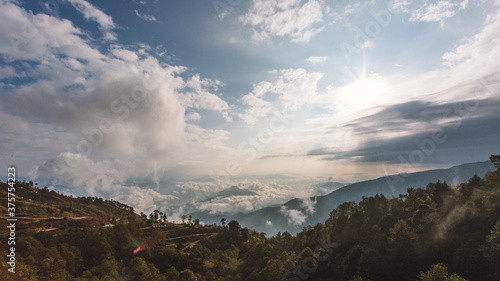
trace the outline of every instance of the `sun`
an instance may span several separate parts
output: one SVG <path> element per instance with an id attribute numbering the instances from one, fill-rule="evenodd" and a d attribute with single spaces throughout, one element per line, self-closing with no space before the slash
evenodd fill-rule
<path id="1" fill-rule="evenodd" d="M 383 78 L 376 76 L 369 76 L 369 77 L 358 79 L 349 84 L 342 87 L 339 96 L 337 106 L 343 108 L 343 110 L 351 114 L 357 114 L 361 113 L 365 110 L 379 105 L 385 103 L 388 91 L 388 88 Z"/>

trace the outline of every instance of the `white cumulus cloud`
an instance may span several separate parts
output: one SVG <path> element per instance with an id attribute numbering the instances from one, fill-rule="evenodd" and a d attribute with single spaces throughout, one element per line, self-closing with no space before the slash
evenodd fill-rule
<path id="1" fill-rule="evenodd" d="M 282 37 L 285 36 L 290 37 L 292 42 L 307 42 L 316 34 L 322 30 L 323 13 L 320 3 L 315 0 L 311 0 L 303 2 L 299 0 L 283 1 L 273 0 L 269 1 L 263 0 L 254 0 L 250 9 L 247 13 L 239 18 L 242 23 L 254 27 L 254 32 L 252 39 L 255 41 L 263 41 L 271 37 L 268 36 Z"/>
<path id="2" fill-rule="evenodd" d="M 33 14 L 11 2 L 2 1 L 0 5 L 0 36 L 12 39 L 0 41 L 0 54 L 6 62 L 16 62 L 16 67 L 5 66 L 0 69 L 2 78 L 17 77 L 27 78 L 17 84 L 2 88 L 1 106 L 3 119 L 17 123 L 17 129 L 5 123 L 0 124 L 0 141 L 2 148 L 8 147 L 28 153 L 27 148 L 37 149 L 30 152 L 32 163 L 44 166 L 55 162 L 66 165 L 73 176 L 65 175 L 66 179 L 87 192 L 103 196 L 107 194 L 115 199 L 131 200 L 137 196 L 137 206 L 151 206 L 149 199 L 158 195 L 145 191 L 144 197 L 131 195 L 140 192 L 137 188 L 127 187 L 122 184 L 126 178 L 135 176 L 148 177 L 158 170 L 182 167 L 192 170 L 191 165 L 201 166 L 204 162 L 226 149 L 225 142 L 230 134 L 226 130 L 205 128 L 186 123 L 186 119 L 193 120 L 202 118 L 193 109 L 199 109 L 220 114 L 227 121 L 231 120 L 231 106 L 214 93 L 223 86 L 222 82 L 201 77 L 197 73 L 186 78 L 179 76 L 188 68 L 160 62 L 154 55 L 154 50 L 145 44 L 125 47 L 115 42 L 106 49 L 95 48 L 93 39 L 88 36 L 87 32 L 76 27 L 68 20 L 44 14 Z M 71 4 L 89 20 L 97 22 L 103 31 L 110 32 L 116 27 L 111 18 L 89 3 L 81 0 L 71 0 Z M 117 163 L 129 163 L 123 170 L 125 177 L 113 175 L 99 176 L 102 169 L 114 174 Z M 23 131 L 36 136 L 31 138 L 24 137 L 22 142 L 9 143 Z M 65 159 L 83 159 L 71 167 Z M 90 183 L 82 183 L 80 175 L 85 175 Z M 121 194 L 111 192 L 105 186 L 116 188 Z M 28 27 L 30 31 L 29 37 L 24 30 Z M 93 177 L 99 181 L 92 184 Z"/>
<path id="3" fill-rule="evenodd" d="M 253 91 L 242 98 L 243 104 L 248 106 L 245 112 L 239 116 L 248 124 L 254 124 L 257 119 L 268 116 L 268 114 L 274 110 L 285 112 L 293 111 L 306 104 L 311 104 L 317 102 L 318 94 L 317 82 L 324 76 L 319 72 L 307 72 L 305 69 L 300 68 L 296 69 L 290 69 L 274 70 L 269 73 L 277 78 L 273 82 L 265 81 L 260 82 L 254 85 Z"/>
<path id="4" fill-rule="evenodd" d="M 421 7 L 413 11 L 409 20 L 411 21 L 434 22 L 441 22 L 442 26 L 444 24 L 444 20 L 455 16 L 459 11 L 464 9 L 468 7 L 469 1 L 465 0 L 460 2 L 456 1 L 440 1 L 436 2 L 426 3 Z"/>
<path id="5" fill-rule="evenodd" d="M 106 14 L 102 11 L 90 3 L 84 0 L 68 0 L 76 10 L 83 14 L 84 18 L 87 20 L 94 21 L 98 24 L 100 28 L 105 34 L 105 39 L 116 40 L 116 35 L 112 31 L 116 26 L 112 19 L 112 17 Z"/>
<path id="6" fill-rule="evenodd" d="M 77 196 L 94 196 L 113 199 L 131 205 L 137 211 L 143 211 L 148 213 L 172 200 L 178 199 L 174 196 L 161 194 L 156 191 L 149 188 L 140 188 L 134 185 L 130 186 L 124 184 L 130 170 L 125 164 L 118 169 L 116 163 L 112 163 L 108 160 L 100 161 L 94 161 L 87 157 L 77 154 L 66 152 L 53 159 L 46 161 L 38 170 L 38 175 L 45 177 L 56 177 L 61 180 L 59 184 L 69 186 L 63 192 Z"/>
<path id="7" fill-rule="evenodd" d="M 159 22 L 157 23 L 161 22 L 154 16 L 150 14 L 141 14 L 139 11 L 135 10 L 134 9 L 134 13 L 140 18 L 146 21 Z"/>
<path id="8" fill-rule="evenodd" d="M 303 214 L 301 211 L 293 209 L 289 209 L 285 206 L 281 206 L 279 212 L 286 217 L 288 221 L 288 225 L 296 226 L 300 226 L 301 225 L 306 221 L 307 217 L 307 215 Z"/>
<path id="9" fill-rule="evenodd" d="M 311 56 L 306 59 L 309 63 L 314 64 L 318 64 L 326 62 L 328 58 L 327 56 Z"/>
<path id="10" fill-rule="evenodd" d="M 309 215 L 313 215 L 315 213 L 315 209 L 316 201 L 313 201 L 311 198 L 307 197 L 306 198 L 302 198 L 300 201 L 300 207 L 304 209 L 305 213 Z"/>

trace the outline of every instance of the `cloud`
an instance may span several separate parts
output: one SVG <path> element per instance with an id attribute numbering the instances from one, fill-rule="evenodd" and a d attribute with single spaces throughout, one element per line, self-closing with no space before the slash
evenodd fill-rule
<path id="1" fill-rule="evenodd" d="M 300 201 L 300 207 L 305 210 L 305 214 L 312 215 L 315 213 L 315 209 L 316 201 L 312 201 L 310 197 L 305 197 L 307 198 L 302 198 Z"/>
<path id="2" fill-rule="evenodd" d="M 115 28 L 116 26 L 112 19 L 112 17 L 106 14 L 96 7 L 88 2 L 84 0 L 67 0 L 78 12 L 82 13 L 86 20 L 94 21 L 98 24 L 100 28 L 105 34 L 105 38 L 109 40 L 116 40 L 116 36 L 111 30 Z"/>
<path id="3" fill-rule="evenodd" d="M 436 104 L 420 102 L 412 102 L 391 106 L 377 113 L 349 123 L 345 126 L 353 128 L 354 135 L 361 137 L 365 140 L 351 150 L 344 151 L 333 148 L 324 148 L 309 151 L 309 155 L 323 155 L 325 160 L 351 159 L 357 162 L 384 162 L 392 164 L 402 164 L 402 158 L 416 166 L 425 163 L 461 163 L 468 153 L 466 151 L 474 152 L 471 154 L 486 159 L 488 155 L 494 152 L 494 147 L 489 142 L 500 137 L 500 125 L 496 121 L 500 116 L 496 109 L 500 106 L 500 99 L 496 99 L 474 100 L 444 104 Z M 470 161 L 474 161 L 473 157 Z"/>
<path id="4" fill-rule="evenodd" d="M 186 106 L 199 109 L 207 109 L 216 111 L 221 113 L 223 119 L 227 122 L 231 122 L 232 118 L 230 112 L 230 107 L 226 102 L 216 95 L 208 91 L 212 90 L 216 91 L 223 85 L 220 81 L 216 80 L 206 79 L 201 79 L 199 74 L 196 74 L 189 79 L 185 84 L 185 88 L 184 93 L 181 98 L 182 101 Z"/>
<path id="5" fill-rule="evenodd" d="M 247 213 L 256 210 L 253 204 L 256 200 L 257 201 L 255 196 L 236 196 L 232 197 L 219 198 L 208 202 L 204 202 L 198 203 L 197 209 L 201 211 L 207 211 L 211 214 L 220 214 L 227 213 L 234 214 L 240 212 Z"/>
<path id="6" fill-rule="evenodd" d="M 254 124 L 259 118 L 264 117 L 273 109 L 273 104 L 260 98 L 256 96 L 252 93 L 250 93 L 242 97 L 243 104 L 249 106 L 246 112 L 239 117 L 248 124 Z"/>
<path id="7" fill-rule="evenodd" d="M 231 106 L 215 94 L 223 85 L 220 81 L 204 78 L 197 74 L 181 77 L 187 68 L 183 66 L 174 66 L 160 61 L 154 56 L 155 50 L 144 44 L 126 47 L 115 42 L 107 48 L 95 48 L 93 39 L 67 20 L 43 14 L 34 15 L 10 2 L 1 2 L 0 7 L 0 35 L 6 38 L 12 37 L 18 41 L 4 40 L 0 42 L 0 54 L 5 62 L 14 65 L 1 67 L 2 85 L 0 105 L 2 120 L 8 120 L 8 124 L 1 123 L 0 135 L 2 151 L 16 150 L 12 157 L 22 158 L 25 150 L 33 161 L 25 166 L 37 165 L 51 167 L 50 163 L 64 164 L 73 175 L 65 175 L 66 180 L 86 191 L 103 196 L 116 196 L 130 202 L 141 190 L 123 185 L 125 178 L 137 176 L 144 177 L 153 176 L 156 171 L 172 168 L 175 172 L 184 169 L 195 170 L 194 166 L 199 167 L 227 148 L 225 142 L 230 135 L 226 130 L 210 129 L 191 124 L 186 124 L 186 120 L 202 119 L 195 109 L 204 110 L 203 115 L 220 114 L 225 121 L 231 121 Z M 91 20 L 97 21 L 103 29 L 110 30 L 115 27 L 110 17 L 105 17 L 94 7 L 86 2 L 72 1 L 75 6 Z M 144 191 L 143 197 L 138 196 L 136 206 L 152 206 L 151 199 L 158 194 Z M 85 184 L 79 174 L 92 178 L 92 173 L 96 173 L 97 181 L 106 182 L 107 188 L 92 180 Z M 114 175 L 116 166 L 128 163 L 120 173 Z M 109 170 L 111 174 L 100 175 L 100 169 Z M 29 37 L 22 29 L 30 28 Z M 120 194 L 111 191 L 112 187 L 120 190 Z M 22 135 L 22 141 L 11 141 Z M 10 79 L 20 76 L 24 77 L 15 81 Z M 82 159 L 75 162 L 69 159 Z M 158 195 L 163 200 L 168 198 Z"/>
<path id="8" fill-rule="evenodd" d="M 320 64 L 326 62 L 328 58 L 327 56 L 311 56 L 306 59 L 309 63 L 314 64 Z"/>
<path id="9" fill-rule="evenodd" d="M 160 23 L 160 21 L 156 19 L 156 17 L 152 15 L 148 14 L 141 14 L 136 10 L 134 10 L 134 13 L 140 18 L 146 21 L 151 21 Z"/>
<path id="10" fill-rule="evenodd" d="M 306 220 L 308 216 L 304 214 L 298 210 L 293 209 L 289 209 L 285 206 L 281 206 L 279 212 L 286 217 L 287 217 L 288 221 L 288 225 L 295 226 L 299 226 L 303 224 Z"/>
<path id="11" fill-rule="evenodd" d="M 208 201 L 198 202 L 192 206 L 196 211 L 204 211 L 213 214 L 235 214 L 241 212 L 246 213 L 261 209 L 270 205 L 278 203 L 283 203 L 297 195 L 289 186 L 275 183 L 264 183 L 256 180 L 252 182 L 239 181 L 234 183 L 240 189 L 247 189 L 258 195 L 244 195 L 221 197 L 214 198 Z M 228 188 L 231 183 L 221 188 L 211 188 L 203 192 L 212 193 Z"/>
<path id="12" fill-rule="evenodd" d="M 314 131 L 324 130 L 324 140 L 331 140 L 332 145 L 325 145 L 325 141 L 312 144 L 308 154 L 313 157 L 320 156 L 326 160 L 345 160 L 366 163 L 383 162 L 396 164 L 401 162 L 400 155 L 408 160 L 411 152 L 420 153 L 420 149 L 416 142 L 432 138 L 432 134 L 442 129 L 448 138 L 445 144 L 435 143 L 436 147 L 433 153 L 424 157 L 425 164 L 458 163 L 487 159 L 488 155 L 498 149 L 491 141 L 498 136 L 498 127 L 493 120 L 499 116 L 496 110 L 500 97 L 500 84 L 499 61 L 490 58 L 500 56 L 500 11 L 496 9 L 486 16 L 482 27 L 478 33 L 462 40 L 460 44 L 443 55 L 443 64 L 437 69 L 415 75 L 398 74 L 384 77 L 376 76 L 357 80 L 349 85 L 338 87 L 328 87 L 326 94 L 321 93 L 319 99 L 325 104 L 333 104 L 335 113 L 312 118 L 307 122 L 315 126 Z"/>
<path id="13" fill-rule="evenodd" d="M 420 2 L 404 0 L 396 0 L 391 2 L 391 10 L 395 13 L 404 13 L 410 15 L 409 22 L 440 22 L 441 27 L 444 27 L 446 20 L 455 17 L 460 11 L 464 10 L 469 6 L 470 2 L 469 0 L 457 1 L 439 0 L 441 1 L 418 1 Z"/>
<path id="14" fill-rule="evenodd" d="M 413 12 L 410 18 L 410 22 L 411 21 L 438 22 L 451 17 L 455 16 L 458 11 L 466 8 L 468 4 L 469 0 L 465 0 L 459 3 L 455 2 L 444 1 L 440 1 L 436 3 L 431 4 L 427 3 L 421 8 Z"/>
<path id="15" fill-rule="evenodd" d="M 352 128 L 355 135 L 373 135 L 390 136 L 376 128 L 387 128 L 386 131 L 398 132 L 404 135 L 428 131 L 429 129 L 444 126 L 460 124 L 465 119 L 470 119 L 495 115 L 495 106 L 499 106 L 499 100 L 495 99 L 489 99 L 483 100 L 473 95 L 473 88 L 466 92 L 470 98 L 463 101 L 444 103 L 440 103 L 428 101 L 413 101 L 392 105 L 383 109 L 378 112 L 356 120 L 351 121 L 345 124 L 346 127 Z M 481 111 L 476 109 L 481 108 Z"/>
<path id="16" fill-rule="evenodd" d="M 225 100 L 224 85 L 215 73 L 207 78 L 188 67 L 164 63 L 171 60 L 162 50 L 143 44 L 124 46 L 115 41 L 97 45 L 93 34 L 76 26 L 66 19 L 30 12 L 4 0 L 0 9 L 0 34 L 9 40 L 0 41 L 0 55 L 5 64 L 0 69 L 0 119 L 0 151 L 13 151 L 17 153 L 3 153 L 2 157 L 34 158 L 34 164 L 48 159 L 62 163 L 75 155 L 87 158 L 103 169 L 129 162 L 124 170 L 133 175 L 161 179 L 157 172 L 168 170 L 169 176 L 183 174 L 176 172 L 197 173 L 223 170 L 229 157 L 242 158 L 232 142 L 247 139 L 240 123 L 259 124 L 276 112 L 290 114 L 297 113 L 293 121 L 306 118 L 296 123 L 289 122 L 283 132 L 273 132 L 273 142 L 262 146 L 253 164 L 240 161 L 244 173 L 276 171 L 284 166 L 298 171 L 304 167 L 315 173 L 325 172 L 320 165 L 331 166 L 332 162 L 318 164 L 317 159 L 347 159 L 360 162 L 384 161 L 395 164 L 400 153 L 406 157 L 418 147 L 414 140 L 429 138 L 435 129 L 443 129 L 448 137 L 450 152 L 440 151 L 426 161 L 433 162 L 458 157 L 460 149 L 473 150 L 474 136 L 484 138 L 484 147 L 476 149 L 482 155 L 492 148 L 498 129 L 493 119 L 499 117 L 493 109 L 498 99 L 479 98 L 479 109 L 463 117 L 456 112 L 443 119 L 448 109 L 453 111 L 471 98 L 467 86 L 459 83 L 470 79 L 484 79 L 494 95 L 498 96 L 498 60 L 492 60 L 499 55 L 500 22 L 498 14 L 488 14 L 481 32 L 448 48 L 438 69 L 421 74 L 406 74 L 404 68 L 391 77 L 372 76 L 354 81 L 352 85 L 330 87 L 322 92 L 321 88 L 323 73 L 297 68 L 280 69 L 269 72 L 263 81 L 256 83 L 241 96 Z M 322 1 L 255 1 L 248 12 L 239 19 L 254 36 L 253 40 L 279 40 L 305 41 L 324 27 L 330 16 Z M 268 186 L 270 193 L 260 189 L 259 196 L 215 201 L 204 205 L 206 210 L 212 208 L 218 212 L 246 211 L 268 203 L 282 200 L 291 194 Z M 75 5 L 87 20 L 97 24 L 104 33 L 118 30 L 112 18 L 88 2 L 74 0 Z M 450 12 L 460 13 L 459 4 L 448 5 L 441 2 L 414 7 L 415 21 L 427 21 Z M 342 12 L 348 19 L 361 6 L 351 2 Z M 301 213 L 314 212 L 314 202 L 303 203 Z M 311 64 L 329 62 L 327 57 L 307 57 Z M 123 176 L 112 176 L 118 189 Z M 133 194 L 137 189 L 127 188 L 120 191 Z M 410 7 L 404 4 L 399 7 L 411 13 Z M 337 70 L 327 74 L 331 80 Z M 60 156 L 61 151 L 69 153 L 67 157 Z M 28 36 L 24 30 L 34 30 Z M 340 86 L 345 81 L 338 77 Z M 374 43 L 367 40 L 367 47 Z M 310 157 L 304 156 L 309 151 Z"/>
<path id="17" fill-rule="evenodd" d="M 255 29 L 253 29 L 252 32 L 251 40 L 254 42 L 258 43 L 266 41 L 270 39 L 271 38 L 269 34 L 265 31 L 260 31 L 260 32 Z"/>
<path id="18" fill-rule="evenodd" d="M 406 13 L 410 11 L 409 6 L 410 8 L 411 2 L 412 1 L 406 0 L 395 0 L 392 2 L 391 9 L 394 11 L 401 13 Z"/>
<path id="19" fill-rule="evenodd" d="M 141 87 L 142 83 L 140 77 L 131 74 L 124 77 L 115 77 L 109 80 L 85 81 L 90 90 L 82 90 L 79 96 L 68 97 L 64 91 L 60 91 L 49 82 L 43 81 L 17 89 L 7 100 L 13 110 L 17 110 L 17 114 L 23 114 L 29 118 L 41 118 L 47 122 L 58 124 L 69 130 L 82 134 L 81 142 L 74 144 L 74 149 L 78 150 L 82 144 L 88 147 L 80 149 L 81 154 L 93 150 L 109 151 L 124 156 L 143 155 L 153 157 L 158 157 L 182 147 L 182 141 L 184 134 L 184 116 L 185 108 L 180 104 L 178 96 L 174 92 L 176 80 L 173 76 L 171 81 L 164 80 L 162 86 L 149 91 Z M 161 115 L 151 116 L 153 105 L 161 111 Z M 59 101 L 61 105 L 55 109 L 53 105 L 53 101 Z"/>
<path id="20" fill-rule="evenodd" d="M 33 179 L 36 175 L 36 171 L 31 170 L 34 165 L 42 164 L 47 159 L 51 158 L 60 153 L 61 147 L 65 147 L 69 143 L 75 143 L 79 140 L 75 135 L 64 131 L 50 124 L 38 123 L 35 127 L 22 116 L 12 115 L 2 110 L 0 113 L 0 140 L 0 152 L 2 156 L 2 160 L 8 163 L 14 163 L 23 170 L 23 174 Z"/>
<path id="21" fill-rule="evenodd" d="M 364 9 L 374 4 L 374 3 L 369 1 L 353 2 L 349 1 L 346 6 L 346 1 L 340 1 L 337 3 L 330 3 L 333 7 L 327 11 L 326 15 L 331 18 L 330 22 L 334 24 L 344 21 L 350 16 L 355 15 L 359 13 Z"/>
<path id="22" fill-rule="evenodd" d="M 201 118 L 200 114 L 196 112 L 193 112 L 186 114 L 186 119 L 189 120 L 200 120 Z"/>
<path id="23" fill-rule="evenodd" d="M 128 166 L 118 163 L 112 163 L 108 160 L 100 161 L 94 161 L 87 157 L 77 154 L 66 152 L 53 159 L 46 161 L 43 165 L 38 168 L 38 175 L 42 177 L 53 178 L 60 178 L 58 185 L 64 185 L 68 187 L 63 192 L 77 196 L 96 196 L 106 198 L 110 198 L 131 205 L 137 212 L 142 211 L 148 213 L 162 205 L 166 205 L 168 201 L 178 199 L 174 196 L 161 194 L 151 189 L 142 189 L 137 186 L 129 186 L 124 184 L 130 170 Z"/>
<path id="24" fill-rule="evenodd" d="M 373 47 L 374 46 L 374 42 L 371 40 L 364 40 L 366 41 L 362 44 L 360 48 L 363 49 L 369 49 Z"/>
<path id="25" fill-rule="evenodd" d="M 460 64 L 468 63 L 468 67 L 473 66 L 478 69 L 481 64 L 488 68 L 483 69 L 481 73 L 488 72 L 496 72 L 497 64 L 489 59 L 489 55 L 498 53 L 497 51 L 500 44 L 500 11 L 497 10 L 496 13 L 486 16 L 483 26 L 484 26 L 481 32 L 469 38 L 464 39 L 464 43 L 458 46 L 453 50 L 444 54 L 442 57 L 444 60 L 446 65 L 451 66 L 456 66 Z M 479 56 L 476 54 L 482 54 Z"/>
<path id="26" fill-rule="evenodd" d="M 320 3 L 315 0 L 310 0 L 303 3 L 299 0 L 283 1 L 276 1 L 254 0 L 251 7 L 247 13 L 239 18 L 242 23 L 253 27 L 254 34 L 252 36 L 253 41 L 261 42 L 271 37 L 268 36 L 282 37 L 285 36 L 290 37 L 292 42 L 308 42 L 313 36 L 321 31 L 323 27 L 319 24 L 323 21 L 323 14 Z"/>
<path id="27" fill-rule="evenodd" d="M 11 65 L 8 65 L 4 66 L 0 66 L 0 80 L 5 79 L 3 78 L 8 78 L 17 76 L 14 67 L 10 66 Z"/>
<path id="28" fill-rule="evenodd" d="M 442 240 L 446 238 L 450 231 L 456 224 L 461 222 L 467 215 L 475 214 L 477 212 L 472 208 L 468 208 L 461 206 L 457 206 L 452 209 L 446 216 L 445 218 L 440 218 L 441 221 L 435 225 L 434 230 L 435 234 L 434 235 L 434 240 Z"/>
<path id="29" fill-rule="evenodd" d="M 72 23 L 66 20 L 62 20 L 43 14 L 34 14 L 8 2 L 0 3 L 1 8 L 0 27 L 0 34 L 9 40 L 0 40 L 0 52 L 5 58 L 7 63 L 17 60 L 41 62 L 44 58 L 51 59 L 53 58 L 55 50 L 63 52 L 71 58 L 78 58 L 84 61 L 90 60 L 94 61 L 104 58 L 98 51 L 91 47 L 81 37 L 85 32 L 73 26 Z M 26 72 L 27 75 L 33 75 L 37 73 L 36 71 Z M 23 67 L 35 67 L 36 65 L 31 64 Z M 69 80 L 74 77 L 69 77 Z"/>
<path id="30" fill-rule="evenodd" d="M 35 15 L 48 23 L 37 28 L 37 34 L 27 44 L 18 44 L 15 49 L 10 43 L 0 43 L 0 53 L 10 60 L 30 61 L 23 70 L 26 75 L 34 80 L 12 88 L 3 94 L 5 98 L 2 107 L 12 114 L 24 116 L 29 119 L 38 119 L 81 135 L 81 141 L 88 147 L 90 142 L 92 152 L 97 149 L 128 157 L 136 155 L 157 158 L 185 147 L 186 133 L 195 131 L 208 132 L 193 126 L 185 127 L 185 113 L 187 108 L 204 109 L 220 112 L 226 121 L 230 121 L 230 107 L 225 101 L 210 92 L 222 86 L 219 81 L 203 79 L 197 74 L 186 81 L 177 75 L 187 68 L 180 66 L 174 66 L 159 62 L 143 48 L 126 48 L 117 44 L 111 45 L 108 53 L 102 53 L 90 46 L 90 42 L 77 35 L 83 33 L 67 21 L 44 15 Z M 0 33 L 18 32 L 22 35 L 21 27 L 29 21 L 29 13 L 11 4 L 6 4 Z M 209 143 L 214 145 L 221 140 L 218 134 L 205 134 L 201 136 L 205 142 L 212 136 L 217 140 Z M 80 143 L 71 144 L 75 151 Z"/>
<path id="31" fill-rule="evenodd" d="M 200 127 L 192 124 L 187 124 L 186 127 L 187 140 L 198 148 L 203 148 L 198 151 L 201 154 L 203 149 L 211 148 L 212 149 L 226 150 L 225 142 L 229 137 L 230 133 L 224 130 L 206 129 Z"/>
<path id="32" fill-rule="evenodd" d="M 115 57 L 119 59 L 128 63 L 133 63 L 138 61 L 139 60 L 139 56 L 136 52 L 125 49 L 118 45 L 111 45 L 110 48 L 110 53 Z"/>
<path id="33" fill-rule="evenodd" d="M 317 86 L 318 81 L 324 76 L 319 72 L 309 72 L 300 68 L 298 69 L 287 69 L 271 71 L 270 74 L 277 76 L 275 81 L 271 82 L 265 81 L 260 82 L 254 85 L 253 90 L 242 98 L 243 104 L 249 106 L 244 113 L 239 115 L 247 124 L 254 124 L 260 118 L 268 116 L 274 109 L 283 112 L 293 111 L 304 105 L 317 102 L 318 91 Z"/>

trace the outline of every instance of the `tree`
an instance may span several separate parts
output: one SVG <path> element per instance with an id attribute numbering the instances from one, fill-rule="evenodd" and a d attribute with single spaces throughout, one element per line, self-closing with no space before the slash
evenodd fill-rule
<path id="1" fill-rule="evenodd" d="M 413 234 L 411 229 L 408 225 L 405 220 L 399 220 L 390 230 L 390 235 L 391 241 L 393 241 L 397 243 L 407 243 L 412 240 L 413 240 Z"/>
<path id="2" fill-rule="evenodd" d="M 498 220 L 487 237 L 487 242 L 489 250 L 497 254 L 498 257 L 500 257 L 500 220 Z"/>
<path id="3" fill-rule="evenodd" d="M 500 220 L 498 220 L 492 229 L 490 233 L 486 238 L 486 247 L 484 247 L 484 251 L 485 255 L 494 268 L 496 268 L 493 275 L 497 281 L 500 276 L 500 269 L 497 267 L 500 262 Z"/>
<path id="4" fill-rule="evenodd" d="M 190 223 L 191 225 L 192 218 L 191 214 L 188 218 L 189 225 Z"/>
<path id="5" fill-rule="evenodd" d="M 182 219 L 182 223 L 185 224 L 186 216 L 184 215 L 180 218 Z"/>
<path id="6" fill-rule="evenodd" d="M 230 237 L 237 241 L 241 240 L 240 239 L 240 236 L 241 226 L 236 220 L 233 220 L 228 223 Z"/>
<path id="7" fill-rule="evenodd" d="M 439 263 L 432 266 L 431 267 L 427 272 L 421 272 L 420 275 L 420 280 L 423 281 L 467 281 L 467 280 L 455 274 L 451 276 L 449 274 L 446 266 L 440 263 Z"/>
<path id="8" fill-rule="evenodd" d="M 166 274 L 167 280 L 177 280 L 177 279 L 179 275 L 179 273 L 177 269 L 173 266 L 171 266 L 167 272 Z"/>
<path id="9" fill-rule="evenodd" d="M 226 223 L 226 218 L 222 218 L 221 221 L 221 225 L 224 227 Z"/>
<path id="10" fill-rule="evenodd" d="M 155 222 L 158 222 L 159 218 L 159 210 L 154 210 L 153 215 L 154 213 L 153 217 Z"/>
<path id="11" fill-rule="evenodd" d="M 439 205 L 442 204 L 445 197 L 447 193 L 451 192 L 451 187 L 450 187 L 445 180 L 443 183 L 438 180 L 438 182 L 434 183 L 429 183 L 426 188 L 426 189 L 430 192 L 432 200 Z"/>
<path id="12" fill-rule="evenodd" d="M 151 264 L 147 263 L 144 259 L 139 257 L 136 257 L 131 260 L 130 265 L 130 273 L 127 274 L 133 276 L 135 280 L 141 281 L 152 280 L 168 280 L 160 274 L 160 271 Z"/>
<path id="13" fill-rule="evenodd" d="M 176 280 L 189 281 L 196 281 L 197 279 L 194 274 L 190 269 L 186 269 L 182 271 L 181 271 L 178 276 Z"/>
<path id="14" fill-rule="evenodd" d="M 199 225 L 200 223 L 200 221 L 197 217 L 194 222 L 195 225 Z"/>
<path id="15" fill-rule="evenodd" d="M 474 189 L 478 189 L 483 183 L 483 181 L 476 173 L 472 178 L 471 177 L 467 183 L 461 183 L 463 184 L 459 185 L 459 189 L 462 194 L 465 198 L 470 198 L 474 190 Z"/>
<path id="16" fill-rule="evenodd" d="M 490 155 L 490 160 L 494 165 L 497 169 L 500 169 L 500 155 Z"/>

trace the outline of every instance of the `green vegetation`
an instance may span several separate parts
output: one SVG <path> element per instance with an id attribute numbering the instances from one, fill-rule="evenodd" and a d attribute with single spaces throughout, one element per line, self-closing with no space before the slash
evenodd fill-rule
<path id="1" fill-rule="evenodd" d="M 32 181 L 28 182 L 18 182 L 14 183 L 16 188 L 15 193 L 17 198 L 16 203 L 16 216 L 21 217 L 39 218 L 54 217 L 90 217 L 102 221 L 114 221 L 119 219 L 123 219 L 125 223 L 140 219 L 134 212 L 132 207 L 114 200 L 106 200 L 96 197 L 78 197 L 66 196 L 50 190 L 49 187 L 39 188 Z M 6 201 L 7 193 L 7 184 L 0 182 L 0 198 Z M 7 204 L 1 204 L 0 211 L 3 214 L 7 214 Z"/>
<path id="2" fill-rule="evenodd" d="M 123 208 L 111 201 L 94 200 L 87 204 L 80 199 L 60 196 L 60 205 L 44 203 L 47 197 L 39 190 L 40 198 L 32 199 L 40 209 L 39 215 L 58 215 L 59 210 L 68 215 L 92 216 L 97 220 L 110 221 L 114 219 L 116 226 L 107 228 L 82 225 L 70 226 L 49 231 L 28 231 L 18 235 L 16 275 L 6 273 L 6 264 L 2 263 L 0 280 L 248 280 L 399 280 L 500 280 L 500 171 L 486 173 L 484 179 L 474 175 L 467 183 L 452 187 L 445 182 L 429 183 L 426 188 L 408 188 L 407 193 L 396 198 L 387 198 L 382 195 L 366 197 L 358 204 L 347 202 L 334 209 L 325 223 L 306 227 L 294 237 L 287 232 L 268 238 L 263 234 L 244 228 L 236 221 L 221 220 L 222 226 L 203 226 L 190 217 L 184 218 L 189 224 L 167 224 L 157 228 L 149 227 L 147 219 Z M 165 222 L 159 211 L 149 216 L 156 221 Z M 133 250 L 140 246 L 143 250 L 133 254 Z M 33 209 L 26 205 L 24 212 Z M 5 257 L 5 248 L 0 254 Z M 23 200 L 32 197 L 25 195 Z"/>

